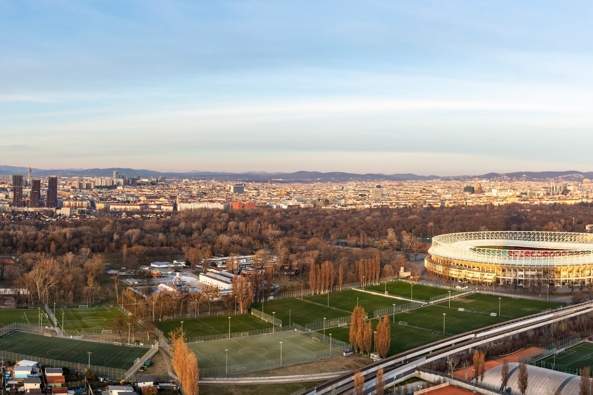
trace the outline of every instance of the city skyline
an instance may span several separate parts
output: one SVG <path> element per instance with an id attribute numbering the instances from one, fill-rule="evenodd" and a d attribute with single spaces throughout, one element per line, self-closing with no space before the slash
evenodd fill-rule
<path id="1" fill-rule="evenodd" d="M 213 2 L 192 4 L 172 2 L 79 4 L 52 2 L 0 3 L 5 62 L 0 63 L 0 108 L 3 163 L 48 168 L 128 167 L 172 171 L 287 171 L 306 170 L 450 175 L 539 170 L 592 170 L 593 162 L 588 157 L 593 121 L 589 111 L 593 81 L 587 72 L 593 64 L 590 44 L 592 4 L 574 1 L 560 11 L 554 2 L 499 3 L 493 4 L 458 1 L 448 4 L 425 2 L 412 4 L 337 2 L 294 4 L 287 2 Z"/>

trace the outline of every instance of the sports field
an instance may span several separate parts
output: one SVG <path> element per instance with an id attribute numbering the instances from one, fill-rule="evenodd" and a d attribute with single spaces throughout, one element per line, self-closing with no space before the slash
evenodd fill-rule
<path id="1" fill-rule="evenodd" d="M 448 302 L 423 307 L 412 311 L 396 314 L 394 323 L 391 327 L 392 336 L 391 353 L 399 352 L 443 338 L 443 320 L 444 320 L 446 337 L 511 319 L 539 312 L 548 309 L 550 305 L 546 302 L 533 300 L 504 297 L 500 299 L 501 317 L 490 315 L 493 313 L 498 314 L 499 301 L 497 296 L 482 294 L 474 294 L 453 300 L 450 309 Z M 343 328 L 329 330 L 337 338 L 344 341 L 348 341 L 348 328 Z M 553 303 L 552 308 L 560 305 Z M 377 321 L 372 321 L 374 327 Z M 443 313 L 447 314 L 443 319 Z"/>
<path id="2" fill-rule="evenodd" d="M 227 316 L 211 316 L 195 319 L 187 319 L 183 320 L 183 331 L 189 340 L 198 336 L 207 336 L 228 333 L 229 327 L 229 320 Z M 250 315 L 237 315 L 231 316 L 230 323 L 231 333 L 242 332 L 246 332 L 259 329 L 271 328 L 271 324 Z M 181 320 L 167 320 L 167 321 L 156 322 L 156 326 L 167 335 L 172 331 L 181 327 Z"/>
<path id="3" fill-rule="evenodd" d="M 367 287 L 366 289 L 382 293 L 387 291 L 387 295 L 392 295 L 408 299 L 413 298 L 413 300 L 428 301 L 432 298 L 439 297 L 447 297 L 449 293 L 449 290 L 444 288 L 434 287 L 421 284 L 415 284 L 402 281 L 393 281 L 388 283 Z M 459 294 L 459 292 L 451 289 L 451 295 Z"/>
<path id="4" fill-rule="evenodd" d="M 67 332 L 82 332 L 86 331 L 95 332 L 103 330 L 109 330 L 113 329 L 113 324 L 116 318 L 124 315 L 118 308 L 109 306 L 96 306 L 98 307 L 64 308 L 57 308 L 55 314 L 59 325 L 62 326 L 62 317 L 64 326 L 63 329 Z"/>
<path id="5" fill-rule="evenodd" d="M 295 298 L 282 298 L 268 301 L 263 304 L 260 304 L 254 307 L 271 315 L 275 312 L 275 317 L 281 319 L 284 326 L 290 323 L 294 323 L 304 325 L 321 320 L 325 317 L 329 319 L 342 317 L 351 314 L 339 308 L 334 308 L 308 301 Z"/>
<path id="6" fill-rule="evenodd" d="M 550 356 L 536 363 L 536 365 L 551 369 L 567 372 L 575 374 L 580 374 L 580 370 L 586 367 L 593 368 L 593 343 L 589 342 L 582 342 L 559 353 L 554 356 Z"/>
<path id="7" fill-rule="evenodd" d="M 110 344 L 94 342 L 89 342 L 64 338 L 51 337 L 21 332 L 13 332 L 13 333 L 0 337 L 0 350 L 22 354 L 33 357 L 47 358 L 69 362 L 86 364 L 88 361 L 88 352 L 91 352 L 91 364 L 101 366 L 122 369 L 126 369 L 130 367 L 136 359 L 146 353 L 148 349 L 141 347 L 135 347 L 121 346 Z"/>
<path id="8" fill-rule="evenodd" d="M 321 340 L 317 337 L 292 331 L 287 331 L 274 334 L 259 335 L 242 338 L 236 338 L 204 342 L 188 343 L 195 352 L 199 360 L 201 374 L 208 376 L 225 375 L 226 356 L 228 355 L 228 367 L 229 375 L 271 369 L 284 366 L 315 361 L 330 355 L 330 347 L 328 343 Z M 333 343 L 331 355 L 339 355 L 343 349 Z"/>
<path id="9" fill-rule="evenodd" d="M 41 311 L 42 325 L 48 325 L 48 319 L 46 314 L 43 309 L 32 308 L 30 309 L 0 309 L 0 326 L 2 326 L 13 323 L 18 323 L 35 325 L 39 325 L 39 315 Z"/>
<path id="10" fill-rule="evenodd" d="M 348 316 L 358 304 L 364 308 L 369 314 L 376 310 L 391 307 L 395 304 L 404 304 L 407 302 L 387 297 L 375 295 L 353 290 L 346 290 L 332 293 L 328 295 L 317 295 L 304 298 L 306 300 L 324 305 L 328 305 L 328 300 L 329 298 L 329 306 L 334 308 L 341 309 Z"/>

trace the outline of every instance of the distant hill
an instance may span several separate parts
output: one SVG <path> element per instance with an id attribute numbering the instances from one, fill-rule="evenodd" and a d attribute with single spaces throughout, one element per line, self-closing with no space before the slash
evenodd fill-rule
<path id="1" fill-rule="evenodd" d="M 537 180 L 554 179 L 577 180 L 585 178 L 593 178 L 593 172 L 567 171 L 549 171 L 533 172 L 489 173 L 481 175 L 465 175 L 444 177 L 431 175 L 423 176 L 410 173 L 395 174 L 335 172 L 304 171 L 290 172 L 245 172 L 241 173 L 229 172 L 208 172 L 200 171 L 178 172 L 163 172 L 146 169 L 118 168 L 60 169 L 46 169 L 32 168 L 33 176 L 43 177 L 54 175 L 59 176 L 110 177 L 115 170 L 121 175 L 128 177 L 154 178 L 154 177 L 202 179 L 228 181 L 277 182 L 318 182 L 375 181 L 402 181 L 425 180 L 459 180 L 482 179 Z M 27 174 L 29 168 L 17 166 L 0 165 L 0 175 Z"/>

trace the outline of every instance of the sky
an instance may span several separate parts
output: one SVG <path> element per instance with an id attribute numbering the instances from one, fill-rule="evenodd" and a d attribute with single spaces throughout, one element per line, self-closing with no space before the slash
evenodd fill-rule
<path id="1" fill-rule="evenodd" d="M 284 171 L 307 170 L 455 175 L 502 171 L 541 170 L 593 170 L 593 1 L 423 1 L 368 1 L 197 0 L 184 2 L 139 0 L 93 1 L 0 0 L 0 164 L 50 168 L 129 167 L 162 170 L 248 171 Z"/>

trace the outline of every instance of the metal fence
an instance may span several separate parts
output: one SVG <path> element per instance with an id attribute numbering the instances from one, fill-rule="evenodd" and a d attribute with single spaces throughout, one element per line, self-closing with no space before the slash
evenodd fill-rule
<path id="1" fill-rule="evenodd" d="M 0 357 L 4 360 L 12 361 L 16 362 L 22 360 L 31 360 L 39 362 L 41 365 L 49 367 L 64 368 L 72 369 L 81 372 L 83 372 L 90 367 L 91 371 L 100 376 L 104 376 L 111 379 L 118 379 L 124 376 L 126 370 L 101 366 L 76 363 L 41 357 L 5 351 L 0 350 Z"/>
<path id="2" fill-rule="evenodd" d="M 311 331 L 318 331 L 318 330 L 335 328 L 349 326 L 351 319 L 351 315 L 335 318 L 323 320 L 323 319 L 312 322 L 305 325 L 304 328 Z"/>
<path id="3" fill-rule="evenodd" d="M 236 332 L 216 334 L 211 335 L 195 336 L 192 337 L 186 336 L 186 340 L 189 342 L 205 342 L 224 339 L 236 338 L 253 336 L 273 333 L 276 330 L 271 326 L 268 328 L 264 328 L 241 332 Z"/>
<path id="4" fill-rule="evenodd" d="M 203 377 L 215 377 L 234 376 L 261 371 L 270 370 L 300 364 L 333 358 L 340 355 L 342 351 L 348 344 L 324 335 L 321 333 L 307 330 L 302 327 L 295 327 L 274 332 L 269 334 L 252 336 L 253 339 L 262 336 L 277 338 L 278 342 L 282 340 L 287 348 L 291 338 L 303 336 L 328 345 L 324 350 L 312 351 L 304 353 L 285 352 L 280 359 L 280 349 L 277 359 L 259 359 L 250 363 L 243 361 L 235 361 L 231 352 L 228 360 L 228 364 L 217 366 L 200 367 L 200 375 Z M 249 345 L 249 339 L 243 344 Z M 295 343 L 303 340 L 295 339 Z"/>
<path id="5" fill-rule="evenodd" d="M 414 302 L 408 302 L 410 303 L 395 305 L 375 310 L 374 310 L 373 314 L 373 318 L 380 318 L 384 316 L 392 316 L 399 313 L 402 313 L 414 310 L 424 306 L 424 303 Z"/>
<path id="6" fill-rule="evenodd" d="M 0 358 L 16 362 L 20 360 L 31 360 L 39 362 L 42 365 L 52 367 L 63 367 L 83 372 L 90 367 L 91 371 L 100 376 L 104 376 L 111 379 L 118 379 L 123 378 L 127 371 L 125 369 L 121 369 L 90 364 L 79 363 L 28 355 L 26 354 L 0 350 Z M 50 337 L 80 340 L 84 341 L 130 347 L 146 348 L 146 346 L 116 342 L 106 341 L 95 339 L 91 340 L 87 339 L 82 340 L 76 337 L 62 336 L 57 335 L 55 328 L 48 328 L 18 323 L 13 323 L 0 327 L 0 337 L 15 332 L 19 332 L 30 333 Z M 158 344 L 156 344 L 146 350 L 148 351 L 139 359 L 146 359 L 149 354 L 154 355 L 154 349 L 158 350 Z"/>
<path id="7" fill-rule="evenodd" d="M 275 317 L 257 309 L 253 308 L 251 310 L 251 315 L 252 315 L 259 319 L 269 323 L 277 327 L 282 327 L 283 324 L 281 320 Z"/>

